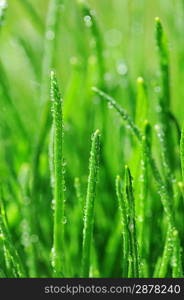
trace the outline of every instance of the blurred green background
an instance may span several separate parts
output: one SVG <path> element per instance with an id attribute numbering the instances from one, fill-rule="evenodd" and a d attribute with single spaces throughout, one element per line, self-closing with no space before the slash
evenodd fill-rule
<path id="1" fill-rule="evenodd" d="M 148 118 L 153 126 L 157 122 L 158 74 L 158 64 L 155 40 L 154 17 L 160 16 L 169 42 L 169 49 L 171 77 L 171 107 L 181 127 L 183 119 L 184 108 L 182 101 L 184 94 L 183 84 L 184 76 L 184 41 L 183 37 L 184 21 L 184 0 L 93 0 L 87 1 L 97 23 L 102 47 L 104 69 L 103 78 L 99 72 L 99 62 L 97 57 L 95 36 L 91 30 L 90 20 L 84 16 L 78 0 L 63 0 L 59 6 L 59 19 L 57 33 L 54 37 L 52 32 L 45 32 L 48 6 L 48 0 L 27 0 L 36 12 L 37 22 L 31 14 L 23 0 L 9 0 L 5 20 L 0 33 L 0 96 L 1 100 L 0 121 L 0 178 L 6 200 L 7 212 L 14 241 L 18 249 L 25 257 L 26 242 L 22 202 L 25 197 L 29 199 L 29 192 L 25 192 L 26 178 L 30 176 L 36 141 L 38 136 L 44 108 L 40 94 L 42 82 L 42 68 L 45 40 L 54 40 L 55 46 L 53 58 L 53 68 L 56 70 L 64 102 L 64 120 L 65 134 L 64 149 L 66 162 L 67 210 L 67 246 L 71 261 L 75 261 L 76 265 L 72 274 L 77 274 L 80 263 L 81 234 L 75 233 L 75 228 L 82 220 L 78 220 L 79 213 L 75 201 L 74 177 L 80 177 L 84 198 L 86 191 L 91 134 L 98 127 L 102 133 L 102 161 L 100 170 L 95 214 L 95 246 L 97 250 L 97 262 L 101 262 L 99 269 L 101 276 L 120 276 L 120 268 L 117 263 L 120 250 L 120 233 L 114 182 L 116 174 L 121 174 L 124 164 L 132 165 L 133 150 L 135 146 L 135 142 L 114 111 L 101 104 L 101 100 L 92 92 L 91 87 L 98 86 L 109 92 L 135 119 L 136 95 L 136 78 L 142 76 L 145 80 L 148 92 L 149 108 Z M 35 221 L 39 229 L 33 236 L 38 249 L 37 254 L 38 276 L 50 276 L 49 258 L 52 241 L 52 211 L 51 207 L 52 195 L 50 184 L 49 159 L 49 129 L 42 147 L 38 171 L 38 178 Z M 157 257 L 162 254 L 164 243 L 162 232 L 162 207 L 151 178 L 149 197 L 153 203 L 152 214 L 148 216 L 149 230 L 157 233 L 152 235 L 150 256 L 151 266 L 148 274 L 152 274 Z M 161 160 L 156 140 L 154 148 L 156 159 Z M 177 160 L 176 167 L 176 174 L 180 180 L 178 170 L 180 164 Z M 178 145 L 176 145 L 176 159 L 179 155 Z M 16 110 L 22 125 L 17 121 Z M 49 69 L 44 76 L 49 76 Z M 180 218 L 179 223 L 183 232 Z"/>

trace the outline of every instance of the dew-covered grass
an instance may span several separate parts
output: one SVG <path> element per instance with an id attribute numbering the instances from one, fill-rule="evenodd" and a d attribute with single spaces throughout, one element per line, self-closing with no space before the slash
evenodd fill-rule
<path id="1" fill-rule="evenodd" d="M 73 1 L 61 0 L 26 0 L 8 1 L 0 0 L 0 36 L 1 42 L 0 65 L 0 97 L 1 101 L 0 124 L 0 277 L 145 277 L 183 277 L 184 255 L 184 144 L 183 109 L 184 51 L 183 35 L 184 19 L 184 0 L 173 1 L 151 0 L 135 1 L 123 0 L 105 0 Z"/>

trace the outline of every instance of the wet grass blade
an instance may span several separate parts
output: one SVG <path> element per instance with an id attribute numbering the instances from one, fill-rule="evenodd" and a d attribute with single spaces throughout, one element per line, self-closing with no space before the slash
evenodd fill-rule
<path id="1" fill-rule="evenodd" d="M 139 179 L 139 189 L 138 200 L 137 215 L 137 219 L 138 237 L 139 247 L 140 259 L 142 260 L 142 264 L 148 263 L 147 258 L 149 250 L 149 237 L 146 233 L 147 220 L 146 217 L 146 211 L 149 205 L 148 201 L 148 158 L 146 152 L 147 146 L 149 142 L 150 134 L 150 126 L 149 124 L 146 120 L 144 123 L 144 136 L 142 137 L 141 150 L 140 166 Z"/>
<path id="2" fill-rule="evenodd" d="M 138 139 L 140 142 L 142 134 L 131 118 L 128 114 L 126 110 L 121 107 L 111 96 L 99 89 L 95 87 L 93 87 L 92 90 L 104 99 L 114 107 L 116 111 L 120 114 L 124 121 L 126 121 L 130 128 L 130 129 L 133 133 Z"/>
<path id="3" fill-rule="evenodd" d="M 129 247 L 129 242 L 130 244 L 129 235 L 128 223 L 127 216 L 127 205 L 125 202 L 125 197 L 123 197 L 122 193 L 122 189 L 120 176 L 117 176 L 116 179 L 116 193 L 121 216 L 122 237 L 123 239 L 123 255 L 122 270 L 122 274 L 123 278 L 127 278 L 128 276 L 128 269 Z"/>
<path id="4" fill-rule="evenodd" d="M 162 177 L 152 156 L 150 147 L 151 146 L 147 145 L 145 151 L 146 149 L 146 154 L 149 160 L 149 163 L 152 169 L 153 174 L 157 184 L 157 189 L 160 196 L 165 213 L 166 217 L 167 217 L 168 223 L 171 228 L 171 238 L 173 242 L 173 246 L 177 248 L 178 243 L 180 243 L 178 240 L 178 234 L 175 240 L 173 237 L 173 234 L 176 230 L 173 207 L 172 205 L 170 193 L 169 192 L 167 186 L 163 180 Z M 96 88 L 93 88 L 93 90 L 111 104 L 120 115 L 127 123 L 128 124 L 130 129 L 140 142 L 142 142 L 142 139 L 143 135 L 128 114 L 113 98 L 102 91 Z M 179 261 L 177 265 L 180 265 Z M 180 259 L 181 261 L 181 257 L 180 255 Z M 179 255 L 178 258 L 179 260 Z"/>
<path id="5" fill-rule="evenodd" d="M 170 167 L 170 168 L 174 166 L 175 157 L 174 156 L 174 151 L 173 146 L 174 144 L 171 133 L 170 118 L 170 83 L 169 60 L 169 55 L 168 44 L 165 32 L 164 31 L 160 18 L 156 17 L 155 20 L 156 41 L 158 52 L 159 61 L 160 79 L 160 85 L 161 91 L 159 95 L 158 94 L 159 100 L 159 106 L 160 108 L 158 112 L 158 116 L 159 122 L 161 126 L 165 136 L 165 143 L 167 147 L 167 149 L 170 149 L 168 153 L 166 153 L 168 163 Z"/>
<path id="6" fill-rule="evenodd" d="M 99 131 L 97 130 L 92 137 L 92 143 L 90 155 L 88 183 L 86 201 L 85 205 L 84 222 L 83 236 L 82 255 L 82 264 L 81 277 L 89 277 L 91 258 L 91 246 L 93 233 L 94 213 L 94 204 L 96 192 L 96 186 L 98 173 L 99 163 L 99 154 L 100 148 L 99 135 Z"/>
<path id="7" fill-rule="evenodd" d="M 62 106 L 62 102 L 55 73 L 52 70 L 51 75 L 51 89 L 52 113 L 53 119 L 54 141 L 54 152 L 53 156 L 54 164 L 54 199 L 55 203 L 54 208 L 54 236 L 53 240 L 52 261 L 52 265 L 54 269 L 54 273 L 56 277 L 64 276 L 64 244 L 65 220 L 64 210 L 65 196 L 64 168 L 63 161 L 63 127 Z"/>
<path id="8" fill-rule="evenodd" d="M 135 207 L 132 182 L 132 177 L 129 169 L 126 165 L 125 167 L 124 184 L 124 193 L 123 193 L 127 206 L 128 224 L 130 244 L 130 253 L 129 251 L 130 256 L 129 265 L 129 269 L 128 273 L 129 277 L 138 278 L 139 276 L 139 271 L 140 267 L 139 260 L 138 249 L 137 234 L 136 230 L 135 211 Z"/>

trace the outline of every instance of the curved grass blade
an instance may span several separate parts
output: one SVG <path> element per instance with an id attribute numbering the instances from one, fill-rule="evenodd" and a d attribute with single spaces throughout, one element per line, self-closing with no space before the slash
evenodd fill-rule
<path id="1" fill-rule="evenodd" d="M 79 2 L 81 6 L 82 12 L 84 18 L 84 22 L 85 22 L 87 27 L 90 27 L 92 35 L 96 43 L 95 44 L 96 50 L 98 71 L 99 77 L 99 84 L 101 88 L 105 88 L 104 76 L 105 72 L 105 65 L 103 53 L 103 41 L 99 28 L 95 15 L 94 11 L 89 8 L 84 2 Z"/>
<path id="2" fill-rule="evenodd" d="M 82 264 L 81 277 L 89 277 L 91 258 L 91 247 L 93 231 L 94 215 L 94 205 L 96 190 L 97 177 L 98 173 L 99 163 L 99 155 L 100 147 L 99 134 L 99 130 L 98 130 L 93 134 L 92 139 L 92 143 L 90 155 L 88 184 L 86 200 L 84 218 L 83 240 L 82 251 Z"/>
<path id="3" fill-rule="evenodd" d="M 141 140 L 142 135 L 140 131 L 128 114 L 126 110 L 121 107 L 113 98 L 101 90 L 95 87 L 93 87 L 92 90 L 97 93 L 97 94 L 103 98 L 112 105 L 115 109 L 120 114 L 124 121 L 126 121 L 129 126 L 129 127 L 133 133 L 138 139 L 140 142 Z"/>
<path id="4" fill-rule="evenodd" d="M 64 266 L 64 261 L 65 257 L 64 250 L 64 239 L 65 225 L 66 221 L 64 213 L 65 193 L 64 168 L 63 161 L 63 127 L 62 106 L 62 102 L 55 73 L 52 70 L 51 75 L 51 97 L 52 107 L 54 138 L 54 152 L 53 156 L 54 162 L 54 199 L 55 203 L 54 212 L 54 232 L 52 260 L 52 264 L 56 276 L 64 276 L 65 269 Z"/>
<path id="5" fill-rule="evenodd" d="M 173 222 L 173 213 L 171 207 L 170 195 L 168 193 L 167 188 L 163 181 L 156 164 L 152 156 L 150 147 L 148 144 L 145 150 L 146 150 L 146 154 L 149 160 L 149 162 L 151 166 L 153 174 L 157 183 L 158 190 L 163 204 L 164 209 L 169 221 L 171 221 L 172 224 Z M 137 138 L 141 144 L 142 140 L 143 135 L 140 130 L 135 124 L 129 115 L 126 110 L 125 110 L 110 96 L 99 89 L 95 87 L 93 87 L 93 91 L 94 91 L 112 105 L 115 109 L 120 115 L 123 119 L 128 124 L 129 128 L 132 132 Z"/>

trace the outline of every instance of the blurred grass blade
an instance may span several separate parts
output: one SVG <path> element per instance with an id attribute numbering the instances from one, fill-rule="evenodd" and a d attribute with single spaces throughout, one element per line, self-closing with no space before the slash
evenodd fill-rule
<path id="1" fill-rule="evenodd" d="M 162 257 L 160 261 L 160 266 L 158 270 L 156 271 L 159 273 L 155 273 L 155 277 L 164 278 L 167 276 L 168 270 L 168 266 L 171 258 L 172 250 L 171 230 L 170 226 L 169 225 L 168 231 L 167 229 L 167 234 L 166 236 L 164 249 Z"/>
<path id="2" fill-rule="evenodd" d="M 91 260 L 91 246 L 93 233 L 94 213 L 94 205 L 96 190 L 96 186 L 98 173 L 99 163 L 99 152 L 100 148 L 99 141 L 99 131 L 97 130 L 92 137 L 92 143 L 90 157 L 89 168 L 89 172 L 88 183 L 86 200 L 84 218 L 83 240 L 82 251 L 82 264 L 81 277 L 89 277 L 90 268 Z"/>
<path id="3" fill-rule="evenodd" d="M 1 193 L 0 198 L 1 196 L 0 203 L 0 233 L 4 243 L 4 251 L 6 259 L 6 262 L 9 267 L 12 266 L 13 266 L 13 270 L 10 269 L 9 271 L 12 271 L 15 276 L 20 277 L 25 277 L 26 275 L 24 268 L 19 255 L 15 247 L 10 234 L 8 226 L 7 219 L 3 203 L 3 198 Z"/>
<path id="4" fill-rule="evenodd" d="M 90 9 L 83 1 L 81 2 L 79 1 L 81 7 L 84 20 L 87 28 L 88 26 L 91 30 L 92 35 L 95 41 L 95 45 L 96 51 L 97 60 L 99 83 L 100 86 L 103 90 L 105 87 L 104 77 L 105 73 L 105 65 L 103 51 L 103 41 L 102 36 L 99 29 L 96 18 L 94 10 L 90 10 Z"/>
<path id="5" fill-rule="evenodd" d="M 184 127 L 183 125 L 181 134 L 180 147 L 180 156 L 181 164 L 182 178 L 183 184 L 184 182 Z"/>
<path id="6" fill-rule="evenodd" d="M 33 4 L 30 3 L 30 0 L 19 0 L 22 6 L 27 14 L 30 18 L 32 22 L 32 23 L 41 35 L 42 33 L 43 35 L 44 29 L 44 25 L 41 19 L 33 5 Z"/>
<path id="7" fill-rule="evenodd" d="M 8 2 L 5 0 L 1 0 L 0 5 L 0 29 L 1 27 L 4 23 L 5 18 L 5 14 L 8 7 Z"/>
<path id="8" fill-rule="evenodd" d="M 144 125 L 144 121 L 147 119 L 148 115 L 148 102 L 146 86 L 143 78 L 142 77 L 138 77 L 137 82 L 137 96 L 136 109 L 136 113 L 135 122 L 141 130 Z"/>
<path id="9" fill-rule="evenodd" d="M 49 83 L 48 77 L 50 70 L 54 68 L 53 61 L 55 53 L 56 40 L 57 36 L 57 29 L 59 22 L 59 6 L 62 2 L 62 0 L 50 0 L 49 3 L 47 17 L 45 32 L 44 45 L 43 51 L 42 68 L 41 92 L 40 90 L 41 97 L 41 104 L 43 104 L 47 103 L 48 99 Z"/>
<path id="10" fill-rule="evenodd" d="M 30 43 L 20 36 L 17 36 L 16 39 L 18 44 L 19 44 L 23 51 L 32 70 L 35 77 L 39 82 L 40 79 L 40 65 L 37 64 L 36 58 L 31 45 L 30 44 Z"/>
<path id="11" fill-rule="evenodd" d="M 169 65 L 168 48 L 167 41 L 165 33 L 163 29 L 162 22 L 161 24 L 160 18 L 156 17 L 155 19 L 156 35 L 156 41 L 158 49 L 159 60 L 160 64 L 161 77 L 161 81 L 162 87 L 161 85 L 162 93 L 162 97 L 163 105 L 165 109 L 168 109 L 170 104 L 170 97 L 169 78 Z"/>
<path id="12" fill-rule="evenodd" d="M 11 115 L 12 113 L 12 120 L 19 129 L 19 130 L 26 141 L 28 137 L 28 134 L 26 129 L 16 105 L 13 101 L 11 93 L 11 90 L 8 78 L 6 74 L 6 72 L 3 65 L 0 60 L 0 90 L 1 90 L 4 97 L 1 97 L 5 99 L 2 99 L 7 101 L 5 103 L 9 109 L 10 113 Z"/>

